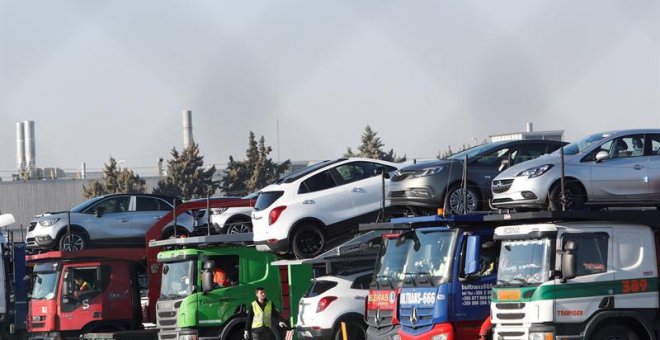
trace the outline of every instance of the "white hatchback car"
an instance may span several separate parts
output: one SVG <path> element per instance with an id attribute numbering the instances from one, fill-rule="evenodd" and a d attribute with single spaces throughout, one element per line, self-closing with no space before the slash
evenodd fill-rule
<path id="1" fill-rule="evenodd" d="M 330 239 L 347 238 L 353 233 L 357 231 L 359 223 L 375 222 L 383 203 L 384 192 L 389 185 L 389 179 L 383 180 L 380 174 L 384 172 L 390 174 L 397 170 L 398 164 L 379 160 L 359 158 L 343 158 L 336 160 L 320 162 L 293 173 L 262 189 L 255 205 L 252 215 L 254 242 L 258 250 L 284 254 L 292 253 L 299 258 L 310 258 L 318 255 L 325 249 Z"/>
<path id="2" fill-rule="evenodd" d="M 359 272 L 345 273 L 334 276 L 322 276 L 312 280 L 312 285 L 300 301 L 298 317 L 296 329 L 298 337 L 304 339 L 342 339 L 341 322 L 345 323 L 347 339 L 365 339 L 367 326 L 364 320 L 365 302 L 369 291 L 369 287 L 373 274 L 373 269 Z"/>

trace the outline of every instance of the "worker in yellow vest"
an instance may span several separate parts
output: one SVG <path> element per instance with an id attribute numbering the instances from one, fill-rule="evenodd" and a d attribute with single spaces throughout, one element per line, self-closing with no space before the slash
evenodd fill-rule
<path id="1" fill-rule="evenodd" d="M 263 287 L 259 287 L 255 289 L 256 298 L 248 309 L 248 318 L 246 322 L 246 327 L 244 333 L 244 339 L 249 339 L 251 334 L 253 340 L 272 340 L 274 332 L 279 331 L 272 326 L 279 321 L 279 327 L 285 328 L 286 324 L 282 321 L 280 321 L 280 316 L 278 311 L 273 305 L 273 303 L 266 298 L 266 294 Z"/>

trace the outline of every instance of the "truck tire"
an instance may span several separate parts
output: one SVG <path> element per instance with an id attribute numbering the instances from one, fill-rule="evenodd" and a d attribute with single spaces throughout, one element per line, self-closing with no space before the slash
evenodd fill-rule
<path id="1" fill-rule="evenodd" d="M 632 330 L 625 326 L 615 324 L 604 326 L 595 333 L 589 340 L 639 340 L 639 336 Z"/>

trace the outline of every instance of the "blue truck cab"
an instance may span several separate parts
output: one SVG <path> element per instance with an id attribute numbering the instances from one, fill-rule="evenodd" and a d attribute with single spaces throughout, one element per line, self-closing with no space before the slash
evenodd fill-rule
<path id="1" fill-rule="evenodd" d="M 412 228 L 401 235 L 414 241 L 409 249 L 404 268 L 404 279 L 401 290 L 399 304 L 400 329 L 399 333 L 400 339 L 428 339 L 433 340 L 476 339 L 483 321 L 489 317 L 489 307 L 491 290 L 496 280 L 496 267 L 499 248 L 493 240 L 494 225 L 484 224 L 482 215 L 447 216 L 433 216 L 393 219 L 391 223 L 407 223 Z"/>

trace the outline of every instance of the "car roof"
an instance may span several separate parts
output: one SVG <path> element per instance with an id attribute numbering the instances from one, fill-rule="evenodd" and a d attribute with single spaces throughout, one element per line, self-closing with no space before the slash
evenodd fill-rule
<path id="1" fill-rule="evenodd" d="M 177 201 L 181 201 L 181 199 L 177 197 L 173 196 L 157 194 L 139 193 L 115 193 L 111 194 L 101 195 L 94 197 L 102 198 L 106 198 L 120 196 L 142 196 L 158 198 L 163 199 L 169 201 L 176 199 Z"/>
<path id="2" fill-rule="evenodd" d="M 315 281 L 333 281 L 337 282 L 342 281 L 351 281 L 356 278 L 365 275 L 369 275 L 373 274 L 374 269 L 368 269 L 366 270 L 354 271 L 346 274 L 338 273 L 337 274 L 320 276 L 312 280 Z"/>

